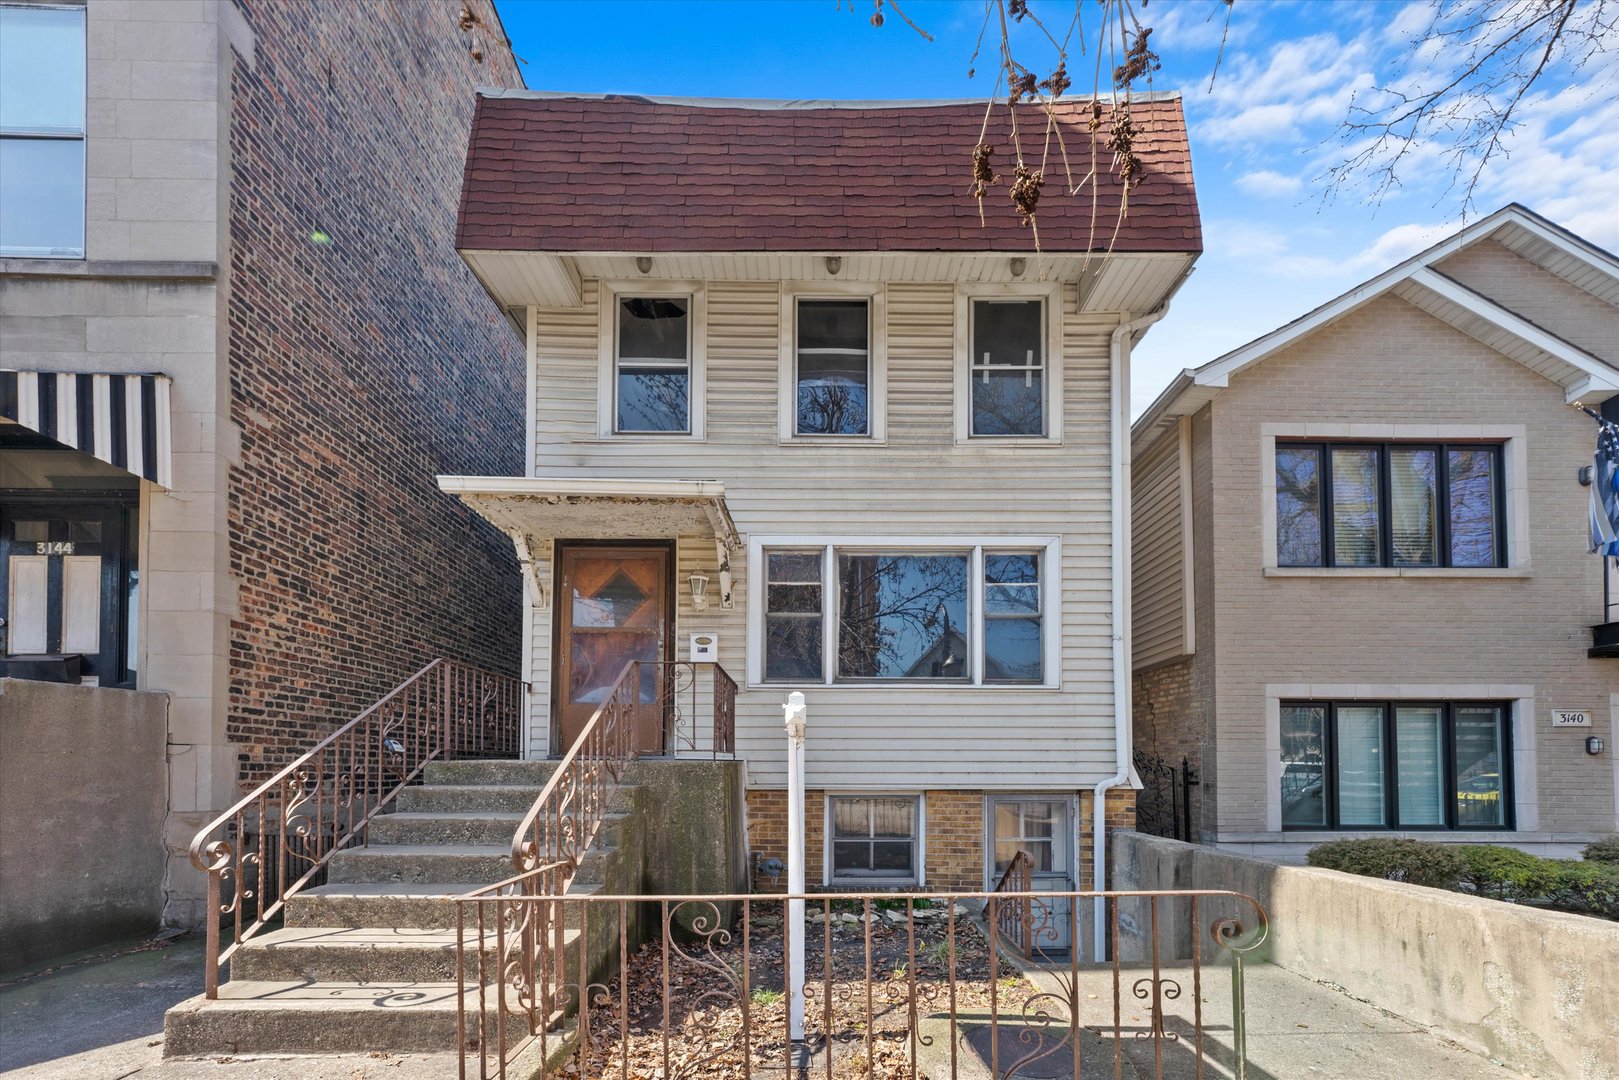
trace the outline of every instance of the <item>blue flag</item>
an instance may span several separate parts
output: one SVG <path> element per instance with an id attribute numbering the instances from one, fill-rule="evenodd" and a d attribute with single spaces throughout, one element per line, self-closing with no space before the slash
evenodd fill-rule
<path id="1" fill-rule="evenodd" d="M 1599 427 L 1590 492 L 1590 551 L 1605 556 L 1619 558 L 1619 425 L 1598 418 Z"/>

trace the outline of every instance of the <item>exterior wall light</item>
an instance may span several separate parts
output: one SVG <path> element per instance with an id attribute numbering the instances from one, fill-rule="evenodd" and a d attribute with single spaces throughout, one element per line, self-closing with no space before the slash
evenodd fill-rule
<path id="1" fill-rule="evenodd" d="M 703 574 L 693 573 L 689 578 L 692 606 L 694 610 L 703 611 L 707 606 L 707 590 L 709 578 Z"/>
<path id="2" fill-rule="evenodd" d="M 1026 260 L 1021 257 L 1013 257 L 1009 263 L 1009 269 L 1012 276 L 1019 279 L 1025 272 L 1026 268 Z"/>
<path id="3" fill-rule="evenodd" d="M 650 273 L 652 268 L 652 259 L 648 256 L 640 256 L 636 258 L 636 265 L 639 272 L 645 275 Z"/>
<path id="4" fill-rule="evenodd" d="M 828 274 L 835 276 L 840 272 L 842 264 L 841 258 L 836 256 L 828 256 L 825 260 L 825 264 Z"/>
<path id="5" fill-rule="evenodd" d="M 1598 736 L 1590 736 L 1586 738 L 1585 747 L 1587 754 L 1594 756 L 1602 754 L 1605 748 L 1604 740 Z"/>

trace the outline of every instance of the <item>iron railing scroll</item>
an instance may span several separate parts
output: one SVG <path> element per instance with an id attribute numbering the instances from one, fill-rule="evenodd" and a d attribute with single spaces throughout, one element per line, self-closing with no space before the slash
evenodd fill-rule
<path id="1" fill-rule="evenodd" d="M 663 721 L 663 750 L 670 754 L 709 754 L 712 758 L 734 757 L 735 715 L 737 683 L 718 663 L 678 661 L 666 662 L 637 661 L 638 665 L 655 669 L 656 700 L 651 706 L 660 711 Z M 712 722 L 705 727 L 702 721 L 706 715 Z M 648 682 L 642 681 L 643 693 Z"/>
<path id="2" fill-rule="evenodd" d="M 366 843 L 370 821 L 433 760 L 518 757 L 520 749 L 521 685 L 518 680 L 450 660 L 436 659 L 261 784 L 196 834 L 188 850 L 192 864 L 206 876 L 206 997 L 217 998 L 220 968 L 240 946 L 279 914 L 289 897 L 315 882 L 335 852 Z"/>
<path id="3" fill-rule="evenodd" d="M 1190 790 L 1201 782 L 1186 756 L 1178 768 L 1163 758 L 1138 749 L 1133 752 L 1134 765 L 1143 785 L 1136 798 L 1136 830 L 1143 833 L 1190 842 L 1194 839 Z"/>
<path id="4" fill-rule="evenodd" d="M 754 894 L 720 895 L 562 895 L 568 865 L 550 864 L 457 899 L 460 1077 L 480 1080 L 535 1075 L 678 1080 L 775 1075 L 812 1078 L 986 1075 L 998 1080 L 1027 1076 L 1248 1078 L 1243 962 L 1266 937 L 1267 913 L 1252 897 L 1230 891 Z M 1071 941 L 1080 941 L 1079 919 L 1100 900 L 1113 947 L 1110 963 L 1082 963 L 1078 948 L 1028 962 L 996 933 L 1002 906 L 1039 903 L 1061 912 Z M 803 1040 L 792 1040 L 782 950 L 802 932 L 807 954 Z M 1233 994 L 1226 1004 L 1204 979 L 1209 965 L 1230 962 Z M 807 917 L 800 928 L 785 925 L 788 900 L 804 900 Z"/>

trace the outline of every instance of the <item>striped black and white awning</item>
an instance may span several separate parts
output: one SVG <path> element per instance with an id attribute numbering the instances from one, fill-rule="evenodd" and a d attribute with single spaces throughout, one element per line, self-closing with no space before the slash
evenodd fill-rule
<path id="1" fill-rule="evenodd" d="M 172 486 L 171 459 L 170 378 L 157 374 L 93 374 L 0 370 L 0 414 L 50 439 L 167 488 Z"/>

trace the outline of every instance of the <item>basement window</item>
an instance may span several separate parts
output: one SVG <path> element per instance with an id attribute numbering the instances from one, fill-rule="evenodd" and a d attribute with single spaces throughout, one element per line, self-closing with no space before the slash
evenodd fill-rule
<path id="1" fill-rule="evenodd" d="M 835 796 L 828 799 L 828 832 L 830 836 L 829 883 L 837 885 L 906 885 L 918 881 L 918 845 L 919 799 L 914 796 L 844 797 Z"/>

